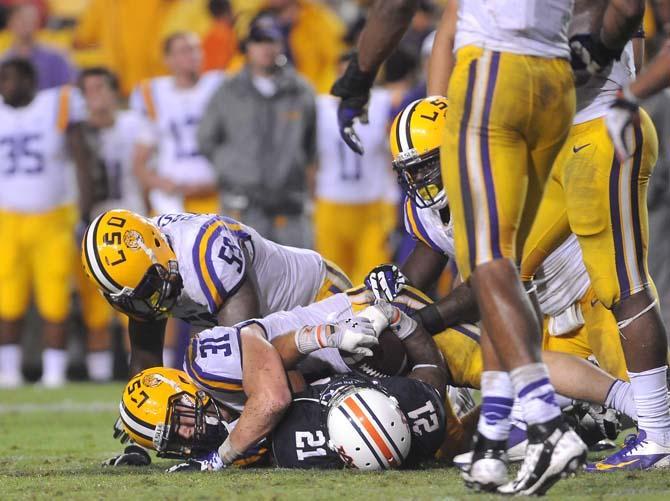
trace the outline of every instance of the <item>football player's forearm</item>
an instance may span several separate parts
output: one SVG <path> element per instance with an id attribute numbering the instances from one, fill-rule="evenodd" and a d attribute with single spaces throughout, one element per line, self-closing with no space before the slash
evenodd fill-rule
<path id="1" fill-rule="evenodd" d="M 255 445 L 269 434 L 280 421 L 291 400 L 290 393 L 287 388 L 284 394 L 274 395 L 269 392 L 263 392 L 249 398 L 245 404 L 245 407 L 235 428 L 231 433 L 230 438 L 231 444 L 234 450 L 242 454 Z"/>
<path id="2" fill-rule="evenodd" d="M 621 49 L 631 38 L 640 25 L 644 16 L 645 4 L 645 0 L 610 0 L 604 14 L 600 37 L 603 44 L 610 49 Z"/>
<path id="3" fill-rule="evenodd" d="M 130 377 L 145 369 L 163 365 L 162 357 L 163 343 L 166 320 L 161 320 L 150 322 L 141 322 L 130 319 L 128 328 L 131 351 L 130 363 L 129 365 Z"/>
<path id="4" fill-rule="evenodd" d="M 446 96 L 448 87 L 449 79 L 455 62 L 455 58 L 453 52 L 453 48 L 456 24 L 456 17 L 458 4 L 458 0 L 450 0 L 445 7 L 440 23 L 437 30 L 428 66 L 427 93 L 429 96 L 434 95 Z"/>
<path id="5" fill-rule="evenodd" d="M 358 47 L 359 51 L 358 62 L 360 69 L 367 73 L 376 73 L 383 62 L 395 48 L 409 26 L 418 5 L 418 0 L 377 0 L 374 4 L 369 13 L 367 22 L 361 34 Z"/>
<path id="6" fill-rule="evenodd" d="M 417 242 L 411 253 L 403 264 L 400 270 L 413 286 L 421 290 L 428 290 L 435 284 L 447 263 L 448 259 L 445 255 L 438 253 L 426 245 L 421 242 Z"/>
<path id="7" fill-rule="evenodd" d="M 411 371 L 408 377 L 420 380 L 433 387 L 444 399 L 447 381 L 447 371 L 444 359 L 439 350 L 432 337 L 419 325 L 417 329 L 409 336 L 403 340 L 403 346 L 405 349 L 411 365 L 410 367 Z"/>
<path id="8" fill-rule="evenodd" d="M 647 66 L 645 70 L 635 81 L 630 84 L 630 91 L 637 99 L 645 99 L 659 92 L 663 89 L 670 86 L 670 40 L 668 40 L 662 49 L 653 61 Z"/>
<path id="9" fill-rule="evenodd" d="M 291 331 L 291 332 L 273 338 L 271 342 L 272 344 L 279 354 L 281 358 L 283 366 L 287 370 L 295 368 L 296 364 L 305 357 L 297 348 L 295 340 L 295 332 Z"/>
<path id="10" fill-rule="evenodd" d="M 462 283 L 452 290 L 450 294 L 435 303 L 440 315 L 445 321 L 447 327 L 463 323 L 473 323 L 479 321 L 480 317 L 475 297 L 468 283 Z"/>

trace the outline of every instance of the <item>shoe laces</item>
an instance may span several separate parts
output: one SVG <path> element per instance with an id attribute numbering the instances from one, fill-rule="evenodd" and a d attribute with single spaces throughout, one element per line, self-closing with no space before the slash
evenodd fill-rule
<path id="1" fill-rule="evenodd" d="M 625 456 L 633 452 L 638 448 L 644 446 L 647 440 L 640 440 L 637 434 L 628 434 L 624 440 L 624 447 L 620 450 L 618 455 Z"/>

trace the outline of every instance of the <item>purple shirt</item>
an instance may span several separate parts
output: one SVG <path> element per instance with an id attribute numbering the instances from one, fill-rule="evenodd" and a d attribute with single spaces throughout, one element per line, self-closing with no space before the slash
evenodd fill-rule
<path id="1" fill-rule="evenodd" d="M 33 49 L 29 59 L 36 68 L 38 75 L 38 89 L 42 90 L 71 83 L 74 80 L 75 72 L 64 55 L 57 51 L 46 47 L 37 43 Z M 2 56 L 2 60 L 12 57 L 16 55 L 14 50 L 10 48 Z"/>

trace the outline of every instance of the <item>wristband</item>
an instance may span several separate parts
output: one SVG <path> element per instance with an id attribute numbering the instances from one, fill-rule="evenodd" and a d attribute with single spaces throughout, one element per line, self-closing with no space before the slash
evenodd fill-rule
<path id="1" fill-rule="evenodd" d="M 322 348 L 328 347 L 328 333 L 327 329 L 333 326 L 327 325 L 311 326 L 307 326 L 303 327 L 296 332 L 294 338 L 298 350 L 301 354 L 306 355 Z"/>
<path id="2" fill-rule="evenodd" d="M 232 446 L 231 437 L 229 435 L 218 450 L 219 455 L 224 464 L 229 465 L 243 454 L 239 452 Z"/>
<path id="3" fill-rule="evenodd" d="M 412 316 L 412 318 L 419 322 L 429 334 L 434 335 L 439 334 L 447 328 L 447 325 L 435 304 L 431 304 L 415 312 Z"/>

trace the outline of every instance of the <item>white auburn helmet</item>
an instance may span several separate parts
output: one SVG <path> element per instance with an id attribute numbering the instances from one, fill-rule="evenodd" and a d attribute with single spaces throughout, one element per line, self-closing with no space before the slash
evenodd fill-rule
<path id="1" fill-rule="evenodd" d="M 399 467 L 409 454 L 411 443 L 411 432 L 405 416 L 395 399 L 376 389 L 350 386 L 342 390 L 342 394 L 336 395 L 329 401 L 326 421 L 329 438 L 329 447 L 336 452 L 348 467 L 366 470 L 379 470 Z"/>

